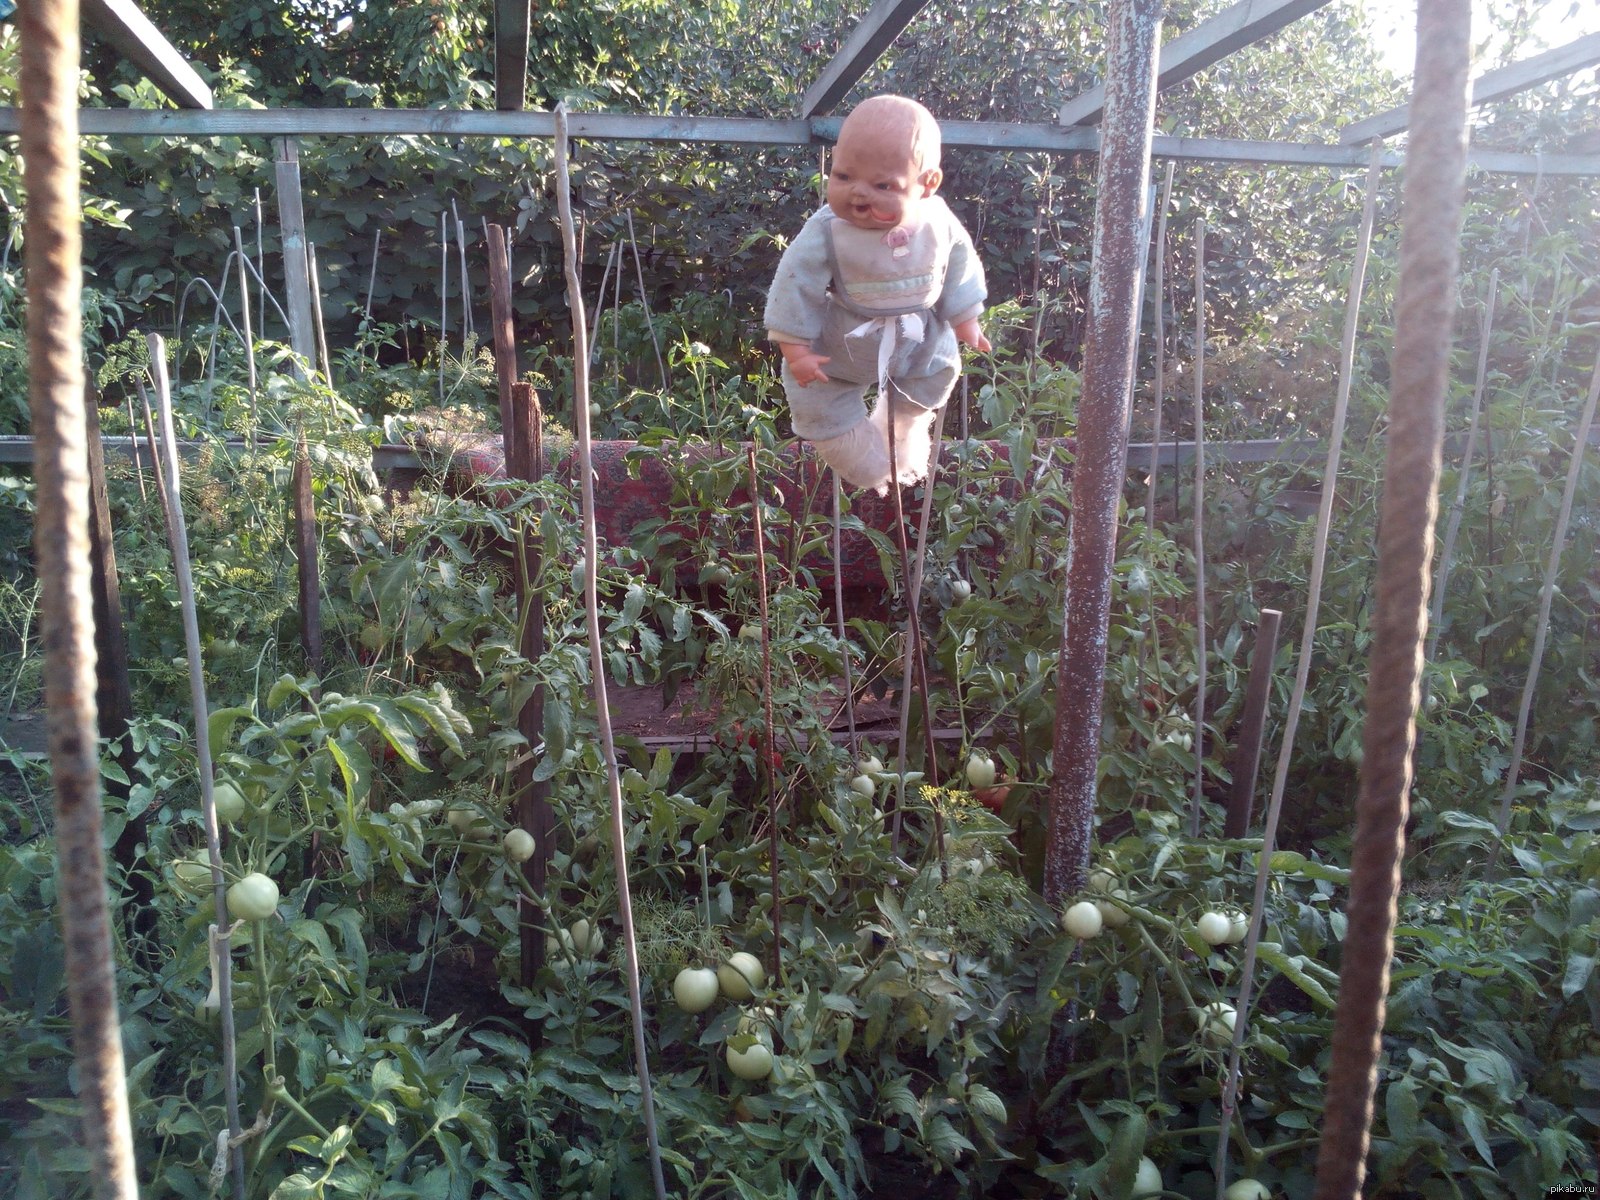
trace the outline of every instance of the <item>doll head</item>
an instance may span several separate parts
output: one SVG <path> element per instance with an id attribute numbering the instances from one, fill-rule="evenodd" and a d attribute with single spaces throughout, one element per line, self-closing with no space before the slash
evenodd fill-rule
<path id="1" fill-rule="evenodd" d="M 851 225 L 867 230 L 888 230 L 913 221 L 921 202 L 935 194 L 940 184 L 940 136 L 937 123 L 925 106 L 900 96 L 880 95 L 861 102 L 842 123 L 832 160 L 827 189 L 827 201 L 834 214 Z"/>

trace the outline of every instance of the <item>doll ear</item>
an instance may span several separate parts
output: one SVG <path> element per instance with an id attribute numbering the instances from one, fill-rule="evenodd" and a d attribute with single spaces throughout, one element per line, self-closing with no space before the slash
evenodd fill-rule
<path id="1" fill-rule="evenodd" d="M 924 172 L 918 179 L 923 189 L 923 198 L 930 197 L 936 193 L 942 181 L 942 171 L 936 168 Z"/>

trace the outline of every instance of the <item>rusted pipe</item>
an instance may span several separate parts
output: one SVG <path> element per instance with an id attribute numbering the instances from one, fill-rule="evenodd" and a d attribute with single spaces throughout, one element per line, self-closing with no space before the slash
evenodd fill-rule
<path id="1" fill-rule="evenodd" d="M 1317 1173 L 1316 1200 L 1355 1200 L 1364 1179 L 1388 987 L 1411 780 L 1447 390 L 1467 149 L 1466 123 L 1471 11 L 1470 0 L 1429 0 L 1418 5 L 1416 68 L 1402 205 L 1402 238 L 1390 410 L 1390 437 L 1380 515 L 1378 576 L 1346 934 Z"/>
<path id="2" fill-rule="evenodd" d="M 97 1197 L 132 1199 L 137 1190 L 113 961 L 101 814 L 91 576 L 88 458 L 81 328 L 81 213 L 79 197 L 77 93 L 80 56 L 78 0 L 30 0 L 17 12 L 21 49 L 21 147 L 26 195 L 25 254 L 30 415 L 36 442 L 35 550 L 42 597 L 45 695 L 60 884 L 58 897 L 85 1148 Z"/>
<path id="3" fill-rule="evenodd" d="M 1156 60 L 1163 10 L 1160 0 L 1116 0 L 1111 9 L 1106 112 L 1099 166 L 1087 343 L 1072 489 L 1072 531 L 1068 549 L 1066 600 L 1058 673 L 1053 775 L 1048 792 L 1048 834 L 1045 854 L 1044 897 L 1052 906 L 1083 885 L 1091 841 L 1110 610 L 1110 577 L 1116 549 L 1116 514 L 1126 475 L 1127 413 L 1133 375 L 1137 326 L 1135 280 L 1142 243 L 1153 130 Z"/>

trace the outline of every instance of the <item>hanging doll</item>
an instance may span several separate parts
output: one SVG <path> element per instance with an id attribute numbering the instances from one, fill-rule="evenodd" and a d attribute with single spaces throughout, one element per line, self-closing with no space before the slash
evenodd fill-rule
<path id="1" fill-rule="evenodd" d="M 986 352 L 991 347 L 978 322 L 986 299 L 984 275 L 969 234 L 936 193 L 942 180 L 939 126 L 925 107 L 907 98 L 885 95 L 864 100 L 843 122 L 833 154 L 825 206 L 812 216 L 783 255 L 768 295 L 764 323 L 783 356 L 782 376 L 796 434 L 812 442 L 819 454 L 847 483 L 885 493 L 890 483 L 890 437 L 899 484 L 915 483 L 927 475 L 932 454 L 931 431 L 936 413 L 952 393 L 961 364 L 958 342 Z M 864 404 L 869 385 L 878 393 L 870 415 Z M 888 392 L 894 393 L 894 429 L 890 430 Z"/>

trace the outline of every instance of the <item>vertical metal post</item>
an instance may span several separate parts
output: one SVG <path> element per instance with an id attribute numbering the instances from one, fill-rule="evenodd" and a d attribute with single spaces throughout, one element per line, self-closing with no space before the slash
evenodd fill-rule
<path id="1" fill-rule="evenodd" d="M 1163 9 L 1160 0 L 1116 0 L 1111 10 L 1107 76 L 1107 100 L 1098 179 L 1088 333 L 1072 495 L 1072 527 L 1068 550 L 1066 599 L 1058 676 L 1053 778 L 1050 783 L 1044 886 L 1045 900 L 1053 905 L 1083 884 L 1091 840 L 1110 613 L 1110 576 L 1116 549 L 1116 516 L 1126 472 L 1126 413 L 1134 367 L 1136 330 L 1135 281 L 1142 245 L 1152 140 L 1157 52 Z"/>

